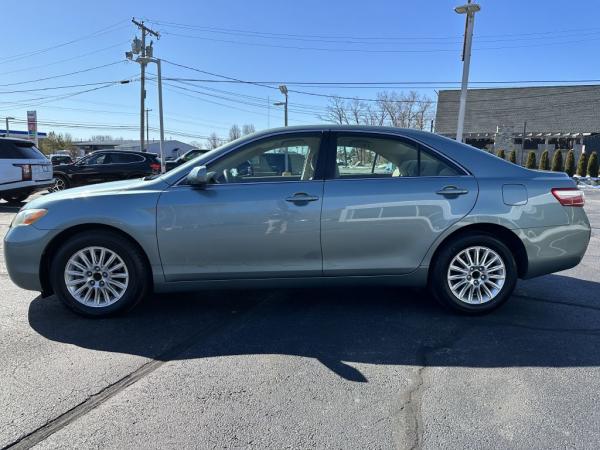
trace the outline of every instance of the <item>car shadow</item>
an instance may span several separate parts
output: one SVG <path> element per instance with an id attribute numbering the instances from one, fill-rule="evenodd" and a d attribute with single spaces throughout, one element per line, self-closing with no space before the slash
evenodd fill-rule
<path id="1" fill-rule="evenodd" d="M 9 204 L 5 202 L 0 202 L 0 213 L 17 213 L 25 204 L 25 202 L 16 203 L 12 204 Z"/>
<path id="2" fill-rule="evenodd" d="M 465 317 L 443 311 L 424 291 L 401 288 L 358 288 L 219 291 L 153 296 L 129 314 L 109 319 L 92 320 L 79 317 L 62 306 L 56 297 L 33 299 L 29 309 L 29 324 L 40 334 L 48 339 L 89 349 L 143 356 L 160 360 L 189 359 L 233 355 L 278 354 L 315 358 L 343 378 L 359 382 L 368 381 L 355 365 L 361 363 L 395 365 L 483 367 L 572 367 L 600 365 L 600 308 L 594 301 L 599 298 L 600 284 L 562 275 L 550 275 L 536 280 L 521 282 L 513 298 L 502 308 L 487 316 Z"/>

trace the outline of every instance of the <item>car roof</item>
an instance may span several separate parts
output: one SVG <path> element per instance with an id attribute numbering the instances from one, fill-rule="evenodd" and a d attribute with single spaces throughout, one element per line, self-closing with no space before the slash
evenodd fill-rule
<path id="1" fill-rule="evenodd" d="M 114 153 L 128 154 L 141 155 L 151 155 L 156 156 L 156 154 L 151 152 L 132 151 L 126 150 L 118 150 L 106 149 L 102 149 L 100 150 L 96 150 L 87 154 L 88 155 L 99 153 L 107 153 L 105 152 Z"/>
<path id="2" fill-rule="evenodd" d="M 24 139 L 8 137 L 1 136 L 3 137 L 0 137 L 0 141 L 6 141 L 11 142 L 24 143 L 34 146 L 35 144 L 34 142 Z"/>

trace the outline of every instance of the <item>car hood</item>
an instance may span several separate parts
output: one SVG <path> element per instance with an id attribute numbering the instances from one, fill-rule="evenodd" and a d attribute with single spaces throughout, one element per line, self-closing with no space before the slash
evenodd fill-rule
<path id="1" fill-rule="evenodd" d="M 63 191 L 47 194 L 29 202 L 23 209 L 38 208 L 44 208 L 54 203 L 67 200 L 74 200 L 84 198 L 91 198 L 100 196 L 105 197 L 105 196 L 126 194 L 128 192 L 153 191 L 161 191 L 169 186 L 160 179 L 150 180 L 146 180 L 139 178 L 119 181 L 95 184 L 76 188 L 67 189 Z"/>

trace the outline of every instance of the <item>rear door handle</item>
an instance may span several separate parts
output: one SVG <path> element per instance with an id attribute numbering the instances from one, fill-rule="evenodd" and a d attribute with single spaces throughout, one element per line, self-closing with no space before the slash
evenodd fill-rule
<path id="1" fill-rule="evenodd" d="M 448 196 L 452 196 L 463 195 L 468 194 L 469 191 L 465 189 L 459 188 L 455 186 L 445 186 L 444 188 L 436 192 L 439 195 Z"/>
<path id="2" fill-rule="evenodd" d="M 315 201 L 319 200 L 319 197 L 310 195 L 306 193 L 296 193 L 291 196 L 286 198 L 286 201 L 294 203 L 302 203 Z"/>

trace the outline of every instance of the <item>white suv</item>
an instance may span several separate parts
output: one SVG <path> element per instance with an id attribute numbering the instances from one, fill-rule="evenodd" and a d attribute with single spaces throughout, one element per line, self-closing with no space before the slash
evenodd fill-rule
<path id="1" fill-rule="evenodd" d="M 0 138 L 0 197 L 10 203 L 20 203 L 34 192 L 45 189 L 53 184 L 53 170 L 51 162 L 36 148 L 33 142 L 11 138 Z"/>

